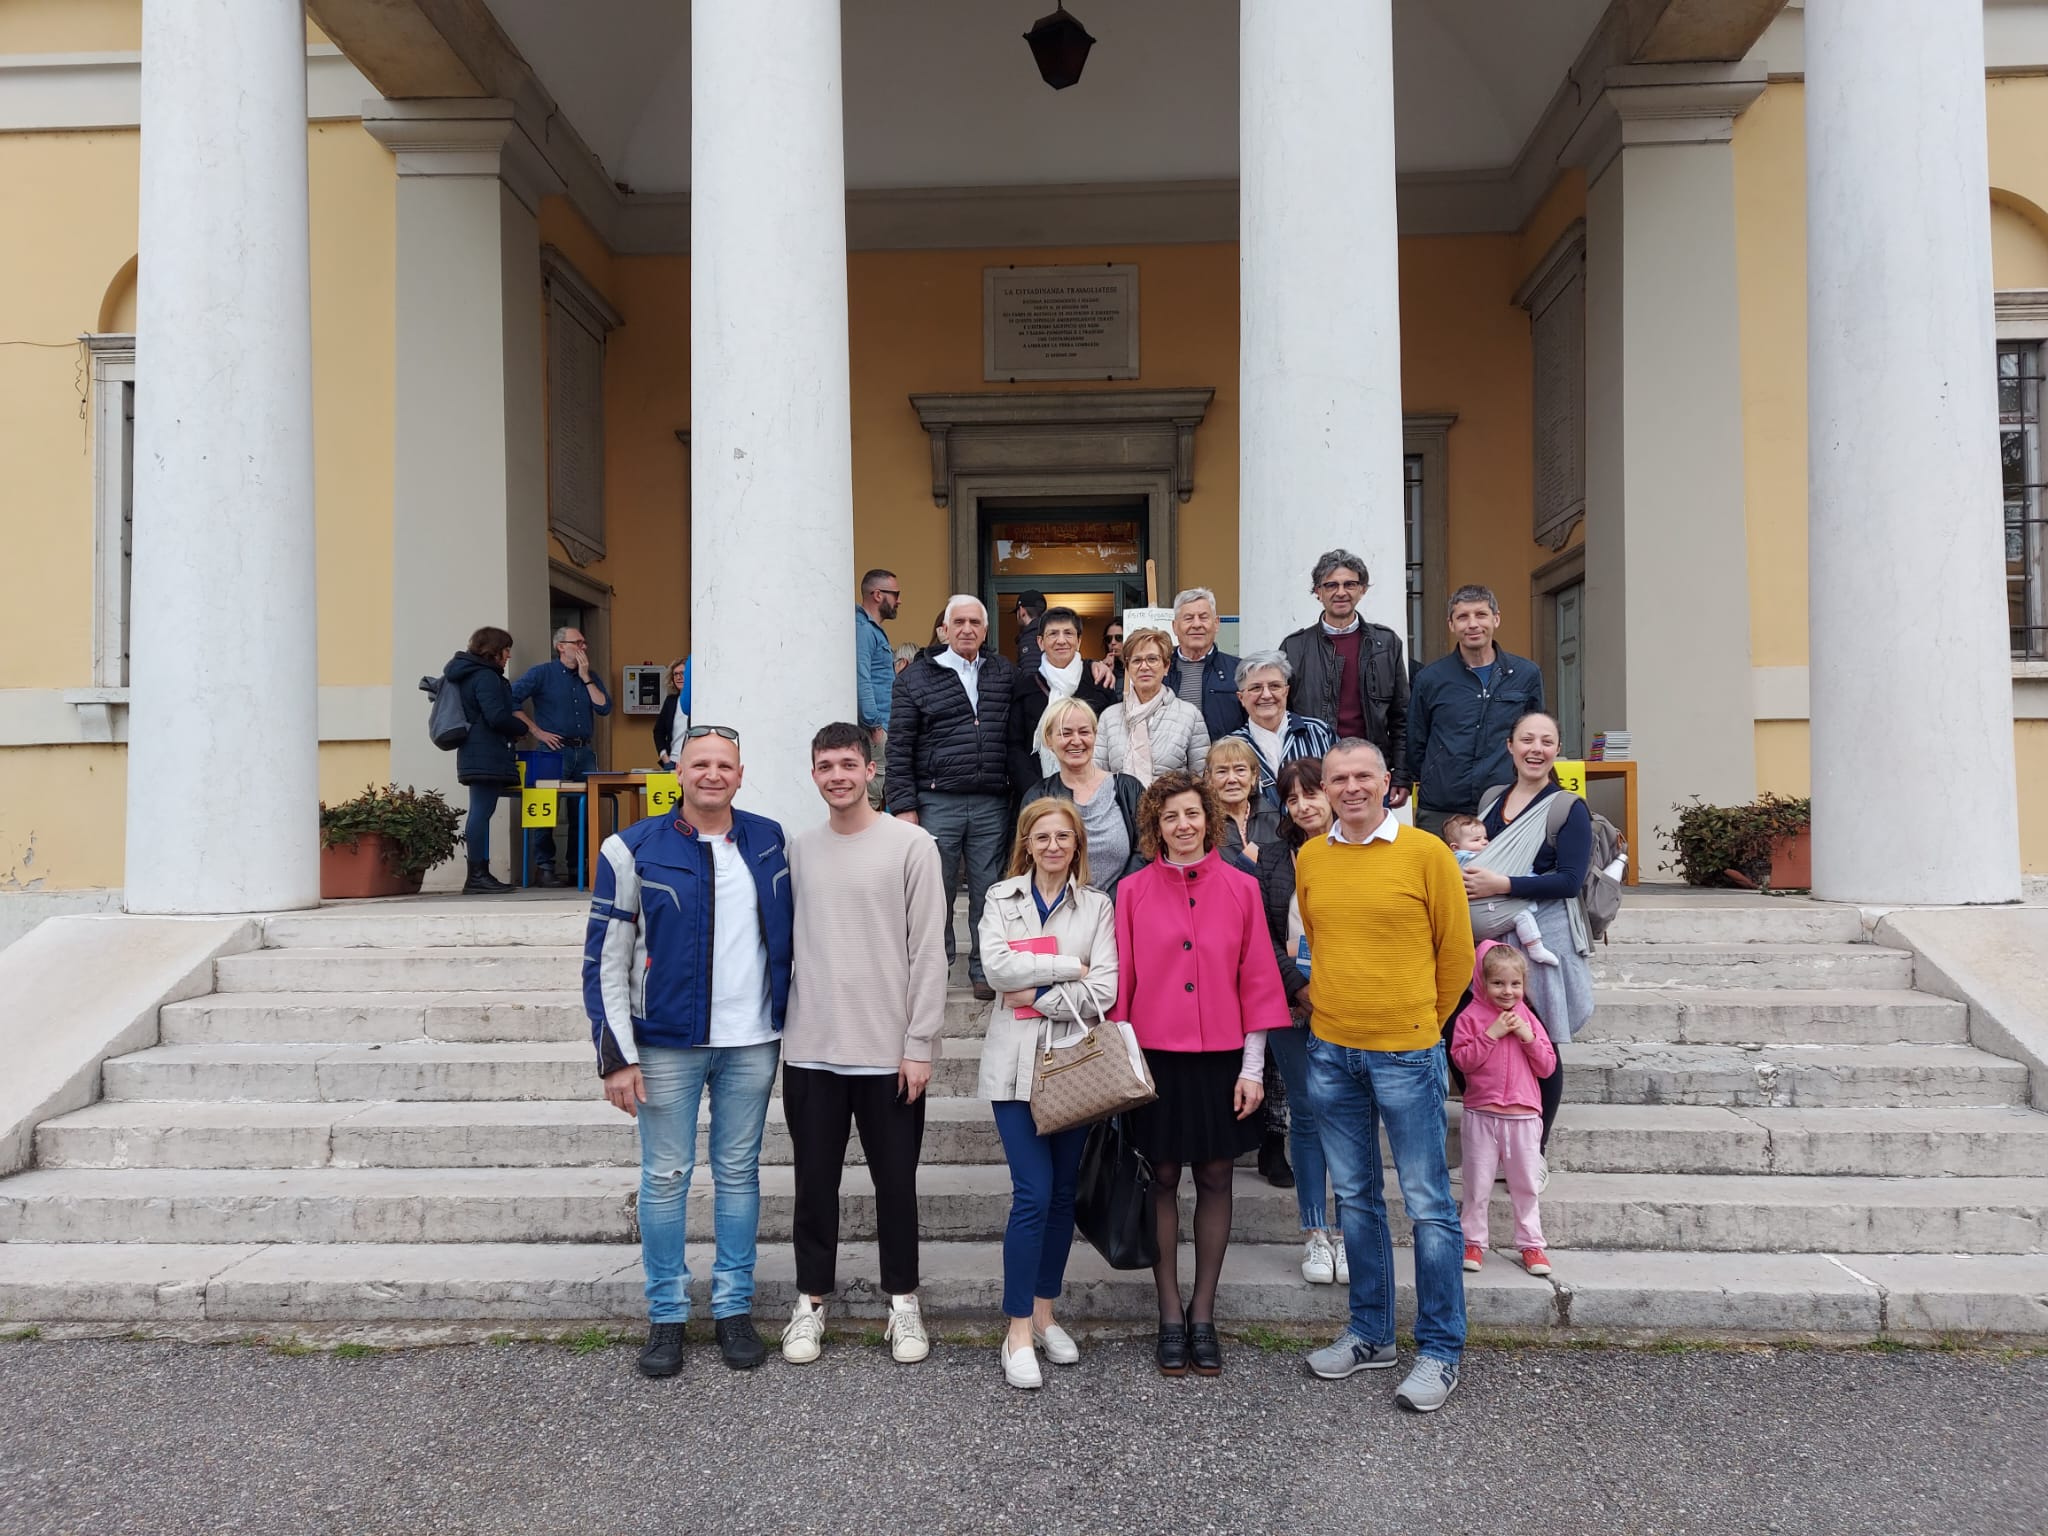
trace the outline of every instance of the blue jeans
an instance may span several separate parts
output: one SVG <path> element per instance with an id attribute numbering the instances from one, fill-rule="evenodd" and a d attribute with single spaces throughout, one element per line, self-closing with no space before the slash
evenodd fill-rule
<path id="1" fill-rule="evenodd" d="M 1028 1101 L 993 1101 L 993 1115 L 1013 1179 L 1013 1202 L 1003 1242 L 1004 1314 L 1012 1319 L 1032 1316 L 1034 1299 L 1056 1299 L 1060 1295 L 1075 1228 L 1075 1199 L 1080 1161 L 1089 1129 L 1084 1126 L 1041 1136 L 1037 1131 Z"/>
<path id="2" fill-rule="evenodd" d="M 714 1184 L 714 1261 L 711 1301 L 713 1319 L 751 1313 L 760 1204 L 759 1163 L 765 1120 L 778 1066 L 779 1041 L 749 1046 L 691 1049 L 642 1047 L 640 1064 L 647 1098 L 638 1111 L 643 1170 L 637 1208 L 650 1322 L 680 1322 L 689 1316 L 689 1275 L 685 1255 L 687 1197 L 694 1166 L 699 1102 L 708 1087 L 711 1110 L 709 1152 Z"/>
<path id="3" fill-rule="evenodd" d="M 468 788 L 469 802 L 465 831 L 466 857 L 470 862 L 487 864 L 490 858 L 490 828 L 497 804 L 506 791 L 506 786 L 497 782 L 469 784 Z"/>
<path id="4" fill-rule="evenodd" d="M 1325 1202 L 1328 1168 L 1309 1087 L 1308 1029 L 1300 1024 L 1267 1031 L 1268 1048 L 1285 1085 L 1289 1114 L 1288 1141 L 1294 1169 L 1299 1217 L 1303 1231 L 1329 1227 Z"/>
<path id="5" fill-rule="evenodd" d="M 563 781 L 580 781 L 597 767 L 595 751 L 587 747 L 579 748 L 566 746 L 561 749 L 563 756 L 563 764 L 560 776 Z M 557 850 L 553 827 L 540 831 L 536 856 L 537 863 L 551 867 L 556 862 Z M 582 802 L 580 797 L 571 802 L 581 814 Z"/>
<path id="6" fill-rule="evenodd" d="M 956 952 L 952 901 L 964 868 L 969 904 L 970 978 L 984 979 L 979 946 L 979 927 L 988 888 L 1002 878 L 1003 861 L 1012 838 L 1007 796 L 1000 794 L 974 794 L 922 791 L 918 806 L 920 825 L 937 840 L 942 862 L 942 882 L 947 893 L 946 952 L 950 967 Z"/>
<path id="7" fill-rule="evenodd" d="M 1393 1253 L 1384 1200 L 1378 1127 L 1384 1122 L 1413 1236 L 1418 1307 L 1414 1333 L 1420 1353 L 1453 1364 L 1460 1358 L 1466 1330 L 1460 1216 L 1451 1194 L 1445 1145 L 1447 1082 L 1444 1047 L 1396 1053 L 1348 1049 L 1312 1035 L 1307 1044 L 1308 1084 L 1338 1204 L 1350 1268 L 1350 1332 L 1370 1345 L 1391 1344 L 1395 1338 Z"/>

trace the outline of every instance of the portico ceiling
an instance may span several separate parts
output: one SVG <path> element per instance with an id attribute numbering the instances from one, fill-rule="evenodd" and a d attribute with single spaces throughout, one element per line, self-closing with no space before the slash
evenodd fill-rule
<path id="1" fill-rule="evenodd" d="M 852 190 L 1226 179 L 1237 175 L 1238 6 L 1235 0 L 1074 0 L 1073 11 L 1099 40 L 1079 85 L 1055 94 L 1038 79 L 1020 36 L 1050 0 L 843 0 L 843 41 L 847 178 Z M 1411 173 L 1497 170 L 1511 164 L 1598 23 L 1608 0 L 1395 0 L 1397 150 L 1400 170 Z M 486 0 L 496 20 L 611 178 L 641 193 L 679 193 L 690 184 L 690 52 L 688 7 L 671 0 L 606 0 L 575 6 L 556 0 Z M 775 38 L 762 35 L 763 67 L 772 67 Z"/>

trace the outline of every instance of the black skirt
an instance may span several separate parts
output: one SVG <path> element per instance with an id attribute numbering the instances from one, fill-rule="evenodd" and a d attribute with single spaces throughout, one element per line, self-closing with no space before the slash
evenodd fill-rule
<path id="1" fill-rule="evenodd" d="M 1234 1116 L 1233 1099 L 1242 1059 L 1242 1051 L 1188 1052 L 1144 1050 L 1159 1095 L 1155 1101 L 1125 1116 L 1135 1145 L 1154 1162 L 1187 1163 L 1230 1160 L 1260 1147 L 1265 1125 L 1264 1107 L 1241 1121 Z"/>

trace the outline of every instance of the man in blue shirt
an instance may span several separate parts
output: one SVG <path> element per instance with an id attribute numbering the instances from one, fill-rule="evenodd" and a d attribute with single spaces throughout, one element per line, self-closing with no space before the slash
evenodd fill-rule
<path id="1" fill-rule="evenodd" d="M 580 781 L 595 768 L 594 718 L 611 712 L 610 700 L 602 683 L 592 671 L 585 638 L 579 629 L 567 627 L 556 630 L 551 640 L 556 659 L 529 668 L 511 688 L 515 709 L 541 747 L 563 752 L 562 780 Z M 548 886 L 558 883 L 553 869 L 556 853 L 553 829 L 543 830 L 537 851 L 536 885 Z"/>
<path id="2" fill-rule="evenodd" d="M 869 570 L 861 580 L 861 600 L 856 609 L 857 667 L 856 671 L 858 724 L 869 732 L 878 771 L 869 789 L 871 805 L 880 810 L 883 802 L 886 733 L 892 706 L 895 669 L 892 645 L 882 625 L 897 616 L 901 598 L 900 583 L 893 572 L 878 568 Z"/>

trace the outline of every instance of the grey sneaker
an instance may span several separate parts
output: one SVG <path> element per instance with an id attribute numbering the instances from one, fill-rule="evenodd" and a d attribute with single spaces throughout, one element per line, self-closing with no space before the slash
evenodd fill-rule
<path id="1" fill-rule="evenodd" d="M 1457 1384 L 1458 1366 L 1427 1356 L 1421 1356 L 1395 1393 L 1395 1401 L 1400 1406 L 1419 1413 L 1433 1412 L 1442 1407 Z"/>
<path id="2" fill-rule="evenodd" d="M 1397 1348 L 1392 1342 L 1373 1346 L 1349 1331 L 1333 1343 L 1308 1355 L 1305 1364 L 1312 1375 L 1324 1380 L 1342 1380 L 1360 1371 L 1390 1368 L 1397 1363 Z"/>

